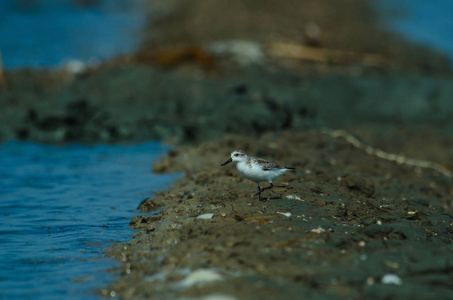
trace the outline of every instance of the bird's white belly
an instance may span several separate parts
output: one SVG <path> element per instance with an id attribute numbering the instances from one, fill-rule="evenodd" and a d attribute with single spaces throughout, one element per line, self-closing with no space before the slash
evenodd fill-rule
<path id="1" fill-rule="evenodd" d="M 237 168 L 241 175 L 248 179 L 257 183 L 266 181 L 269 182 L 278 177 L 281 173 L 277 171 L 279 170 L 272 171 L 274 170 L 267 170 L 267 171 L 255 166 L 249 167 L 251 166 L 245 163 L 237 163 Z"/>

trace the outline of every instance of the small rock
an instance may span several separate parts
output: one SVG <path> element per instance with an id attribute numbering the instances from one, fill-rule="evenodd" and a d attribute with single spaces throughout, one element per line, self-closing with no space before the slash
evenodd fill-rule
<path id="1" fill-rule="evenodd" d="M 305 201 L 303 200 L 299 197 L 300 196 L 295 195 L 287 195 L 286 198 L 289 199 L 301 201 Z"/>
<path id="2" fill-rule="evenodd" d="M 222 275 L 215 271 L 210 269 L 198 269 L 193 272 L 186 277 L 180 284 L 182 287 L 187 288 L 194 286 L 203 286 L 203 285 L 224 279 Z"/>
<path id="3" fill-rule="evenodd" d="M 196 217 L 198 219 L 212 219 L 212 218 L 214 214 L 212 213 L 205 213 L 207 214 L 203 214 Z"/>
<path id="4" fill-rule="evenodd" d="M 287 217 L 291 217 L 292 214 L 289 212 L 276 212 L 279 214 L 283 215 Z"/>
<path id="5" fill-rule="evenodd" d="M 383 284 L 387 284 L 402 285 L 402 280 L 398 275 L 394 274 L 386 274 L 382 277 L 381 281 Z"/>
<path id="6" fill-rule="evenodd" d="M 325 229 L 324 229 L 320 227 L 319 228 L 313 229 L 310 231 L 312 232 L 320 234 L 320 233 L 325 232 Z"/>
<path id="7" fill-rule="evenodd" d="M 156 199 L 146 198 L 141 202 L 137 208 L 141 211 L 147 213 L 157 211 L 162 205 L 155 200 Z"/>

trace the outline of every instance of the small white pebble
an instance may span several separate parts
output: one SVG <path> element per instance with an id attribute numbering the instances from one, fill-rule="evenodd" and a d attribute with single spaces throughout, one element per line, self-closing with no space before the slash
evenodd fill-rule
<path id="1" fill-rule="evenodd" d="M 387 284 L 402 285 L 402 280 L 398 275 L 394 274 L 386 274 L 382 277 L 381 281 L 383 284 Z"/>
<path id="2" fill-rule="evenodd" d="M 214 214 L 212 213 L 205 213 L 207 214 L 203 214 L 196 217 L 198 219 L 212 219 L 212 218 Z"/>
<path id="3" fill-rule="evenodd" d="M 279 214 L 283 215 L 287 217 L 291 217 L 292 214 L 289 212 L 276 212 Z"/>
<path id="4" fill-rule="evenodd" d="M 320 234 L 321 233 L 325 231 L 326 230 L 320 227 L 319 228 L 313 229 L 310 231 L 312 232 Z"/>
<path id="5" fill-rule="evenodd" d="M 224 279 L 222 275 L 221 275 L 215 271 L 210 269 L 199 269 L 194 271 L 185 278 L 180 284 L 183 287 L 187 288 L 195 285 L 196 286 L 202 286 L 209 283 L 216 281 L 222 280 Z"/>
<path id="6" fill-rule="evenodd" d="M 305 201 L 304 200 L 300 200 L 302 199 L 298 196 L 296 195 L 287 195 L 286 198 L 289 199 L 301 201 Z"/>

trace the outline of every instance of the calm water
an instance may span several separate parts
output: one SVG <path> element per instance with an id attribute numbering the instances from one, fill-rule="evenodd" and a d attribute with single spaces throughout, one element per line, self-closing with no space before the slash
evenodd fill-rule
<path id="1" fill-rule="evenodd" d="M 91 62 L 110 58 L 119 54 L 133 51 L 139 43 L 145 19 L 143 4 L 146 0 L 0 0 L 0 48 L 5 68 L 11 69 L 26 67 L 49 67 L 59 65 L 69 60 L 80 60 L 86 62 Z"/>
<path id="2" fill-rule="evenodd" d="M 57 66 L 69 60 L 76 59 L 86 62 L 101 60 L 112 57 L 121 53 L 127 53 L 136 49 L 141 40 L 141 34 L 146 21 L 146 15 L 143 8 L 147 0 L 0 0 L 0 47 L 5 67 L 10 69 L 24 67 L 50 67 Z M 383 15 L 387 17 L 387 29 L 396 31 L 412 41 L 423 44 L 445 53 L 453 60 L 453 0 L 377 0 L 373 2 L 381 10 Z"/>
<path id="3" fill-rule="evenodd" d="M 99 288 L 114 279 L 103 270 L 115 265 L 114 261 L 103 257 L 102 250 L 107 246 L 120 241 L 128 241 L 133 233 L 127 226 L 132 215 L 141 200 L 168 186 L 176 175 L 155 175 L 150 172 L 152 162 L 168 149 L 157 143 L 147 143 L 130 146 L 87 146 L 75 145 L 60 147 L 20 142 L 10 142 L 0 146 L 0 299 L 22 298 L 45 299 L 84 299 L 97 298 L 93 288 Z"/>
<path id="4" fill-rule="evenodd" d="M 426 45 L 449 56 L 451 61 L 453 61 L 453 0 L 381 0 L 377 2 L 385 15 L 394 16 L 389 19 L 387 26 L 390 30 L 395 30 L 411 41 L 420 44 Z"/>

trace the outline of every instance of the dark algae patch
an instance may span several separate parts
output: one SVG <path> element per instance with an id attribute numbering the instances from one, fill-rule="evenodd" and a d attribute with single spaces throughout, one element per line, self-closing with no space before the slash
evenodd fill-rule
<path id="1" fill-rule="evenodd" d="M 392 299 L 401 298 L 428 299 L 434 297 L 445 299 L 453 297 L 452 249 L 452 179 L 433 169 L 408 166 L 369 155 L 342 139 L 335 139 L 318 131 L 306 132 L 285 132 L 279 135 L 269 134 L 257 139 L 233 136 L 202 144 L 197 147 L 183 147 L 175 149 L 154 166 L 156 172 L 184 172 L 185 176 L 171 189 L 141 203 L 139 207 L 144 214 L 131 220 L 130 227 L 138 230 L 132 243 L 115 245 L 108 253 L 122 258 L 120 270 L 125 274 L 105 292 L 113 290 L 125 299 L 148 296 L 165 299 L 195 297 L 212 294 L 228 295 L 234 299 L 304 298 L 327 299 L 333 297 L 353 299 Z M 230 149 L 243 148 L 247 153 L 275 160 L 296 167 L 296 172 L 284 174 L 274 182 L 275 187 L 266 193 L 267 201 L 262 203 L 254 196 L 256 185 L 241 178 L 234 166 L 228 168 L 218 166 L 230 155 Z M 200 270 L 212 272 L 203 280 L 188 280 Z M 157 215 L 145 214 L 162 205 Z M 435 186 L 435 196 L 426 186 Z"/>
<path id="2" fill-rule="evenodd" d="M 226 75 L 223 79 L 208 77 L 193 77 L 177 73 L 170 73 L 143 66 L 139 67 L 123 67 L 95 72 L 86 77 L 79 78 L 59 88 L 46 88 L 39 86 L 34 90 L 23 87 L 20 78 L 17 83 L 18 87 L 0 93 L 0 103 L 5 109 L 0 112 L 0 137 L 51 143 L 78 141 L 89 143 L 141 141 L 155 139 L 187 143 L 195 143 L 218 138 L 224 134 L 239 134 L 257 137 L 265 131 L 302 130 L 322 127 L 337 128 L 356 128 L 360 126 L 382 127 L 409 126 L 435 126 L 449 132 L 453 129 L 451 119 L 453 108 L 450 101 L 453 90 L 450 77 L 433 78 L 420 75 L 394 74 L 364 74 L 359 77 L 349 74 L 309 75 L 294 71 L 274 70 L 264 66 L 246 68 L 241 73 Z"/>

